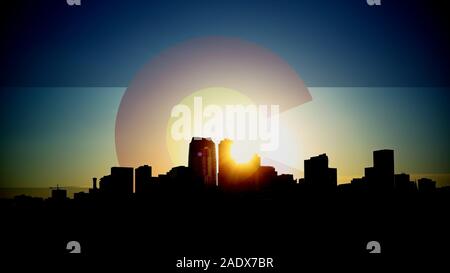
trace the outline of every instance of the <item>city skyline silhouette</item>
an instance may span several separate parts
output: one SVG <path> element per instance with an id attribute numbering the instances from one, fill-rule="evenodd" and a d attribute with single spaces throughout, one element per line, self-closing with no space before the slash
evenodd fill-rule
<path id="1" fill-rule="evenodd" d="M 437 190 L 448 192 L 450 187 L 436 187 L 436 181 L 423 177 L 416 182 L 411 180 L 409 174 L 401 173 L 396 175 L 395 170 L 394 150 L 387 149 L 373 151 L 373 166 L 365 168 L 363 177 L 354 177 L 350 183 L 337 184 L 337 169 L 329 167 L 328 156 L 324 153 L 304 160 L 304 177 L 295 180 L 293 174 L 279 174 L 274 167 L 261 165 L 261 159 L 256 153 L 248 162 L 240 163 L 235 161 L 231 152 L 233 141 L 229 139 L 224 139 L 217 144 L 218 151 L 216 155 L 216 145 L 210 138 L 198 137 L 192 137 L 189 147 L 188 166 L 175 166 L 165 174 L 152 176 L 152 165 L 144 165 L 136 168 L 128 167 L 111 167 L 111 172 L 99 179 L 94 177 L 89 192 L 74 192 L 74 199 L 84 200 L 88 196 L 99 198 L 100 196 L 110 198 L 130 198 L 134 196 L 141 198 L 151 196 L 153 192 L 184 191 L 188 193 L 198 193 L 204 190 L 231 193 L 244 192 L 269 193 L 292 190 L 327 194 L 341 192 L 350 192 L 354 194 L 396 194 L 431 193 Z M 63 201 L 68 198 L 66 189 L 59 184 L 51 188 L 51 199 Z M 25 199 L 26 194 L 22 194 L 15 199 L 20 200 Z"/>
<path id="2" fill-rule="evenodd" d="M 48 0 L 1 1 L 1 14 L 0 147 L 0 269 L 8 271 L 76 271 L 175 272 L 180 273 L 203 272 L 345 272 L 352 266 L 359 271 L 417 271 L 422 265 L 426 272 L 445 271 L 450 255 L 450 225 L 448 218 L 450 203 L 450 27 L 450 1 L 399 0 L 317 1 L 265 0 L 149 0 L 126 1 Z"/>
<path id="3" fill-rule="evenodd" d="M 424 177 L 417 182 L 411 181 L 408 174 L 395 174 L 394 150 L 373 151 L 373 166 L 365 168 L 365 175 L 346 184 L 337 185 L 337 169 L 330 166 L 326 153 L 304 160 L 305 177 L 295 180 L 291 174 L 278 174 L 274 167 L 261 165 L 260 158 L 256 155 L 247 163 L 235 163 L 230 155 L 232 141 L 225 139 L 218 144 L 218 162 L 215 161 L 215 144 L 208 138 L 192 138 L 189 153 L 189 166 L 175 166 L 165 174 L 152 176 L 152 165 L 144 165 L 137 168 L 125 167 L 111 167 L 111 172 L 99 179 L 93 177 L 90 192 L 79 192 L 68 198 L 66 189 L 58 185 L 51 189 L 51 197 L 46 199 L 20 195 L 10 199 L 0 199 L 0 208 L 7 212 L 5 220 L 14 225 L 6 227 L 22 235 L 6 239 L 9 255 L 24 255 L 24 249 L 31 242 L 42 247 L 39 255 L 55 257 L 72 254 L 65 248 L 72 242 L 81 245 L 81 256 L 129 258 L 134 259 L 143 253 L 150 254 L 151 268 L 167 269 L 184 257 L 216 257 L 235 255 L 254 255 L 260 253 L 267 255 L 285 269 L 302 268 L 305 263 L 297 263 L 299 255 L 303 259 L 322 257 L 337 260 L 353 257 L 369 259 L 372 245 L 378 244 L 382 258 L 398 256 L 397 252 L 408 257 L 438 257 L 446 252 L 440 246 L 448 237 L 437 228 L 444 227 L 444 215 L 449 205 L 450 187 L 436 187 L 436 182 Z M 38 233 L 47 235 L 43 238 L 27 231 L 30 224 L 36 226 Z M 177 247 L 168 250 L 167 243 Z M 333 252 L 331 246 L 337 247 L 339 252 Z M 241 251 L 235 251 L 238 244 Z M 137 260 L 138 265 L 145 260 Z"/>

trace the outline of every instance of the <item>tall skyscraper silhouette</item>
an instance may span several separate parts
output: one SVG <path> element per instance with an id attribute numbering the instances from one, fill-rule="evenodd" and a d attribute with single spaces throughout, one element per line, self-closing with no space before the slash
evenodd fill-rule
<path id="1" fill-rule="evenodd" d="M 394 150 L 385 149 L 383 150 L 378 150 L 373 152 L 373 167 L 367 168 L 365 170 L 365 177 L 368 183 L 369 188 L 373 192 L 392 192 L 394 189 L 395 181 L 394 158 Z"/>
<path id="2" fill-rule="evenodd" d="M 232 140 L 228 139 L 223 139 L 219 144 L 219 163 L 218 182 L 218 186 L 221 188 L 227 188 L 228 185 L 231 184 L 231 179 L 232 171 L 234 167 L 235 163 L 232 158 L 231 154 L 231 150 L 233 142 Z"/>
<path id="3" fill-rule="evenodd" d="M 190 143 L 189 148 L 189 156 L 188 165 L 192 170 L 195 176 L 202 181 L 204 185 L 209 186 L 216 186 L 217 177 L 216 164 L 216 160 L 215 143 L 209 138 L 205 138 L 193 137 Z"/>
<path id="4" fill-rule="evenodd" d="M 261 167 L 261 159 L 256 153 L 248 162 L 239 164 L 235 162 L 232 157 L 231 152 L 233 141 L 228 139 L 224 139 L 219 144 L 219 171 L 218 175 L 219 179 L 218 184 L 219 188 L 227 191 L 252 190 L 256 189 L 258 186 L 258 172 Z"/>

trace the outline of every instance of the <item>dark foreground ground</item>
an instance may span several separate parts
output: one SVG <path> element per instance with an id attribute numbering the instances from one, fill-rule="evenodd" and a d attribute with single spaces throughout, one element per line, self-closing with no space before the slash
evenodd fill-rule
<path id="1" fill-rule="evenodd" d="M 28 259 L 42 261 L 31 266 L 56 267 L 56 261 L 85 268 L 113 269 L 117 266 L 126 266 L 132 272 L 300 272 L 312 266 L 317 270 L 324 268 L 338 269 L 342 267 L 359 265 L 364 272 L 366 268 L 413 268 L 417 265 L 448 267 L 450 254 L 449 197 L 443 194 L 428 194 L 405 196 L 353 196 L 342 194 L 324 196 L 306 195 L 293 198 L 229 197 L 225 198 L 179 197 L 158 197 L 148 200 L 109 201 L 55 204 L 16 206 L 2 200 L 2 237 L 1 250 L 4 264 L 10 262 L 18 268 L 27 264 Z M 273 259 L 272 267 L 246 266 L 236 267 L 237 260 L 251 257 Z M 177 261 L 184 259 L 211 260 L 208 270 L 177 267 Z M 379 241 L 382 253 L 377 254 L 369 253 L 367 247 L 368 241 Z M 81 254 L 70 253 L 66 248 L 69 241 L 79 241 L 81 248 Z M 227 267 L 221 267 L 225 258 Z M 235 267 L 228 262 L 231 257 Z M 25 263 L 17 263 L 17 258 Z"/>

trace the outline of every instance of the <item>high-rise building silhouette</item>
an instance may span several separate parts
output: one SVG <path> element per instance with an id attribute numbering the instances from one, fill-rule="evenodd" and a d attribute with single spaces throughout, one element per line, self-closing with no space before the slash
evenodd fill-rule
<path id="1" fill-rule="evenodd" d="M 328 158 L 326 154 L 322 154 L 311 158 L 304 161 L 304 179 L 305 185 L 314 190 L 319 191 L 327 192 L 335 190 L 337 186 L 337 168 L 328 168 Z"/>
<path id="2" fill-rule="evenodd" d="M 240 164 L 236 163 L 232 157 L 231 152 L 233 141 L 227 139 L 223 139 L 219 144 L 219 171 L 218 175 L 219 179 L 218 184 L 219 188 L 227 191 L 242 190 L 249 190 L 256 189 L 257 185 L 257 177 L 258 171 L 261 166 L 261 159 L 258 155 L 254 154 L 250 161 Z"/>
<path id="3" fill-rule="evenodd" d="M 367 168 L 365 170 L 365 178 L 367 182 L 371 192 L 393 192 L 395 183 L 394 156 L 394 150 L 385 149 L 383 150 L 378 150 L 373 152 L 373 167 Z"/>
<path id="4" fill-rule="evenodd" d="M 216 186 L 217 177 L 216 164 L 216 160 L 215 143 L 209 138 L 205 138 L 193 137 L 190 143 L 189 148 L 189 156 L 188 165 L 192 170 L 195 176 L 202 181 L 203 184 L 207 186 Z"/>
<path id="5" fill-rule="evenodd" d="M 139 195 L 140 194 L 146 193 L 149 186 L 150 186 L 152 175 L 152 170 L 151 166 L 145 165 L 144 165 L 135 169 L 135 193 Z"/>
<path id="6" fill-rule="evenodd" d="M 381 150 L 375 151 L 373 153 L 374 167 L 381 179 L 386 179 L 388 180 L 390 185 L 387 186 L 392 187 L 394 181 L 394 152 L 393 150 L 383 149 L 385 150 Z"/>
<path id="7" fill-rule="evenodd" d="M 233 142 L 232 140 L 228 139 L 223 139 L 219 144 L 219 154 L 218 158 L 219 162 L 218 167 L 219 165 L 218 180 L 218 186 L 221 188 L 225 188 L 232 183 L 232 171 L 234 168 L 235 163 L 232 158 L 231 154 L 231 150 Z"/>

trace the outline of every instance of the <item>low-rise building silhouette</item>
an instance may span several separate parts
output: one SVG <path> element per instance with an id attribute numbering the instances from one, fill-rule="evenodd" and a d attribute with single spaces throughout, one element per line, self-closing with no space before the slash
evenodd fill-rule
<path id="1" fill-rule="evenodd" d="M 431 179 L 427 178 L 420 178 L 418 181 L 418 188 L 419 192 L 423 193 L 427 193 L 434 192 L 436 189 L 436 182 Z"/>
<path id="2" fill-rule="evenodd" d="M 133 179 L 134 173 L 133 175 L 134 169 L 131 167 L 111 167 L 111 174 L 106 176 L 102 177 L 100 181 L 100 191 L 104 196 L 117 197 L 130 197 L 133 193 Z"/>
<path id="3" fill-rule="evenodd" d="M 152 167 L 148 165 L 144 165 L 135 169 L 135 192 L 137 195 L 144 194 L 149 191 L 149 189 L 152 177 Z"/>
<path id="4" fill-rule="evenodd" d="M 337 168 L 328 168 L 328 158 L 326 154 L 322 154 L 317 156 L 313 157 L 304 161 L 304 182 L 307 187 L 315 191 L 329 192 L 335 190 L 337 186 Z"/>
<path id="5" fill-rule="evenodd" d="M 52 188 L 51 194 L 51 198 L 56 201 L 62 201 L 67 199 L 67 190 L 59 187 L 59 185 L 58 184 L 56 188 Z"/>
<path id="6" fill-rule="evenodd" d="M 98 178 L 94 177 L 92 179 L 92 188 L 89 189 L 89 194 L 93 196 L 98 194 L 99 190 L 97 183 L 97 179 Z"/>
<path id="7" fill-rule="evenodd" d="M 399 174 L 395 174 L 395 191 L 398 193 L 412 193 L 417 191 L 417 189 L 416 184 L 412 181 L 410 179 L 410 175 L 408 174 L 403 173 Z"/>

